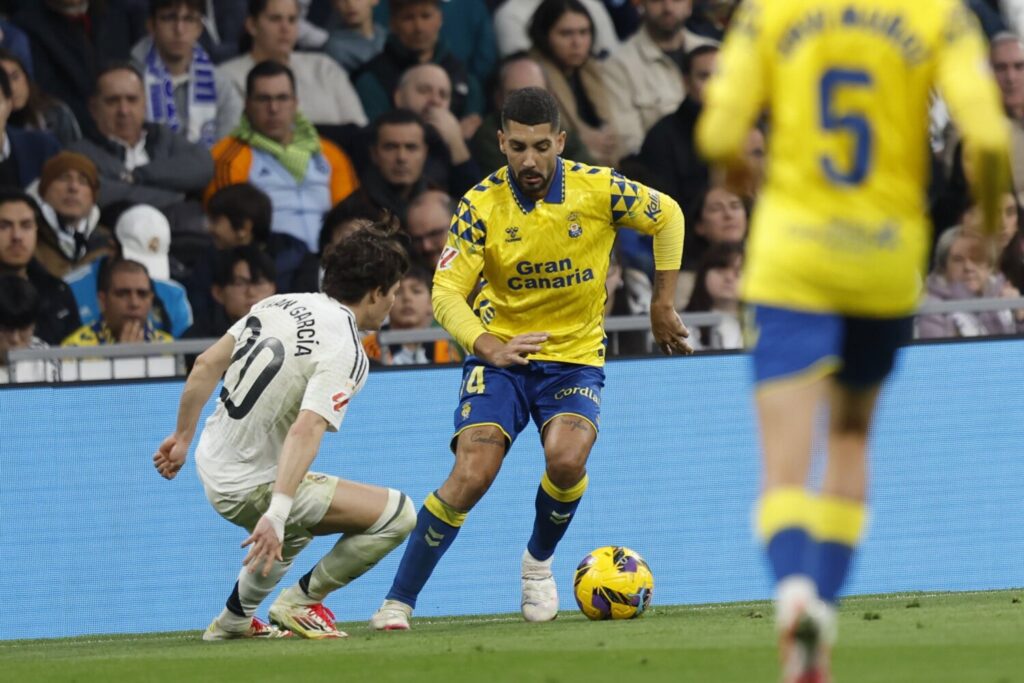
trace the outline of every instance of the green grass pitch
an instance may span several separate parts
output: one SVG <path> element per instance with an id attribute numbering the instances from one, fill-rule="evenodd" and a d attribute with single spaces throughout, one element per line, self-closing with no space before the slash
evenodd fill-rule
<path id="1" fill-rule="evenodd" d="M 26 641 L 0 641 L 0 681 L 177 681 L 314 681 L 351 682 L 434 681 L 441 683 L 568 683 L 598 681 L 648 681 L 682 683 L 771 683 L 777 680 L 770 606 L 764 602 L 699 606 L 656 606 L 639 620 L 620 622 L 589 622 L 577 612 L 567 612 L 550 624 L 526 624 L 516 615 L 416 620 L 410 633 L 371 633 L 363 622 L 343 625 L 352 637 L 341 641 L 318 642 L 293 640 L 203 643 L 199 631 L 125 636 L 108 636 Z M 869 596 L 846 599 L 841 610 L 840 643 L 833 662 L 836 683 L 1024 683 L 1024 590 L 992 592 Z"/>

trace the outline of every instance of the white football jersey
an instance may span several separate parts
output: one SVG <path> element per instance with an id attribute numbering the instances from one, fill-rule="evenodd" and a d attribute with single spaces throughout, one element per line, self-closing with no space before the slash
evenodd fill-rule
<path id="1" fill-rule="evenodd" d="M 311 410 L 327 420 L 330 431 L 337 431 L 352 397 L 364 386 L 370 364 L 361 344 L 353 312 L 321 292 L 275 295 L 262 301 L 227 331 L 236 341 L 231 364 L 226 371 L 218 405 L 205 424 L 195 455 L 198 472 L 206 488 L 221 494 L 239 493 L 276 480 L 278 462 L 285 437 L 301 409 Z"/>

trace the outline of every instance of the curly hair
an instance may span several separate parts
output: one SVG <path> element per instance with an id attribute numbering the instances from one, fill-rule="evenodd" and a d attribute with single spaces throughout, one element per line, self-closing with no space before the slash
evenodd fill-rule
<path id="1" fill-rule="evenodd" d="M 366 294 L 378 289 L 386 292 L 399 281 L 410 267 L 409 256 L 397 237 L 399 226 L 397 218 L 390 216 L 354 233 L 326 251 L 323 257 L 324 274 L 322 291 L 333 298 L 344 303 L 355 303 L 361 301 Z"/>

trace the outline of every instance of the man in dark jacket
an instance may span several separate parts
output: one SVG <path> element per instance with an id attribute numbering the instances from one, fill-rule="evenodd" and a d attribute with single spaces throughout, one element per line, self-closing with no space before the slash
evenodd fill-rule
<path id="1" fill-rule="evenodd" d="M 145 93 L 142 78 L 130 64 L 124 63 L 109 67 L 102 71 L 96 81 L 96 90 L 90 102 L 90 108 L 97 126 L 98 134 L 74 143 L 70 148 L 89 157 L 97 166 L 101 179 L 98 204 L 102 210 L 117 202 L 148 204 L 165 211 L 189 197 L 198 197 L 212 178 L 213 160 L 208 150 L 200 143 L 193 143 L 161 124 L 146 123 Z"/>
<path id="2" fill-rule="evenodd" d="M 145 34 L 145 11 L 122 0 L 38 0 L 30 3 L 26 2 L 13 18 L 15 23 L 23 29 L 30 39 L 36 81 L 41 89 L 67 103 L 86 133 L 92 128 L 88 106 L 88 100 L 100 68 L 106 61 L 127 59 L 133 43 Z"/>
<path id="3" fill-rule="evenodd" d="M 371 122 L 392 108 L 392 96 L 404 71 L 413 66 L 425 63 L 436 63 L 447 72 L 452 84 L 451 110 L 460 120 L 465 140 L 470 138 L 479 125 L 484 103 L 480 86 L 474 77 L 469 75 L 464 65 L 448 49 L 439 36 L 442 23 L 440 0 L 390 0 L 390 33 L 382 52 L 364 66 L 355 84 L 367 116 Z"/>
<path id="4" fill-rule="evenodd" d="M 639 159 L 651 173 L 651 185 L 674 198 L 685 211 L 691 208 L 708 184 L 708 166 L 698 154 L 694 142 L 694 129 L 701 110 L 703 88 L 714 69 L 718 48 L 711 46 L 700 46 L 686 56 L 683 78 L 687 95 L 677 110 L 658 121 L 646 136 L 639 154 Z"/>
<path id="5" fill-rule="evenodd" d="M 33 257 L 37 244 L 38 228 L 41 218 L 38 206 L 29 196 L 20 190 L 0 187 L 0 274 L 12 275 L 26 279 L 33 284 L 39 296 L 40 302 L 34 335 L 52 345 L 57 345 L 81 324 L 75 299 L 69 287 L 61 280 L 50 275 Z"/>
<path id="6" fill-rule="evenodd" d="M 48 133 L 8 128 L 7 123 L 12 110 L 12 88 L 6 72 L 0 68 L 0 187 L 16 187 L 22 190 L 38 178 L 46 161 L 61 150 L 56 138 Z"/>

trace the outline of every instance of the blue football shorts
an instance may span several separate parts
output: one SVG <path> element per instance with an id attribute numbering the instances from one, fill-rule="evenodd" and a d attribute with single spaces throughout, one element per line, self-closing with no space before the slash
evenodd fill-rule
<path id="1" fill-rule="evenodd" d="M 815 313 L 784 308 L 756 305 L 747 309 L 748 338 L 753 338 L 752 355 L 756 382 L 760 384 L 815 374 L 834 374 L 840 384 L 852 389 L 865 389 L 880 384 L 891 372 L 897 350 L 911 340 L 913 332 L 913 317 L 879 318 L 855 317 L 832 313 Z"/>
<path id="2" fill-rule="evenodd" d="M 532 417 L 541 436 L 547 423 L 556 416 L 566 414 L 583 417 L 599 431 L 600 402 L 605 376 L 603 368 L 585 365 L 544 361 L 531 361 L 527 364 L 501 368 L 490 365 L 474 356 L 469 356 L 464 362 L 459 404 L 454 413 L 454 434 L 450 445 L 454 452 L 458 435 L 470 427 L 481 425 L 494 425 L 502 430 L 507 440 L 506 450 L 526 427 Z"/>

